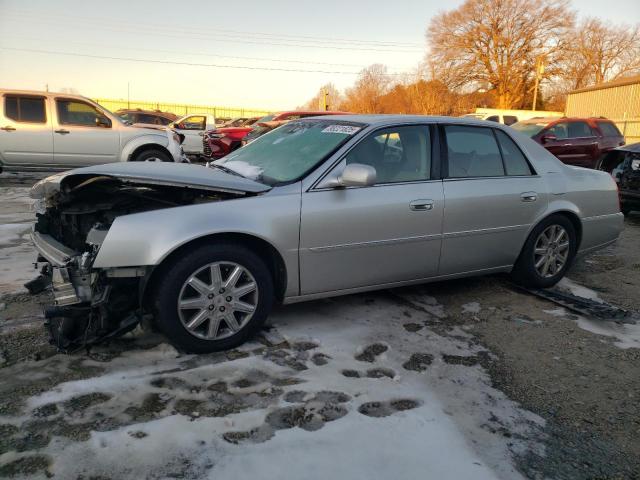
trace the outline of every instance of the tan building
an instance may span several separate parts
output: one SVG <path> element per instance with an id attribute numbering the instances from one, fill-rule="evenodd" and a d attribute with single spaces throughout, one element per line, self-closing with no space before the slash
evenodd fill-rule
<path id="1" fill-rule="evenodd" d="M 618 127 L 625 137 L 628 143 L 640 142 L 640 75 L 629 77 L 573 91 L 569 93 L 566 106 L 566 116 L 571 117 L 605 117 L 615 121 Z"/>

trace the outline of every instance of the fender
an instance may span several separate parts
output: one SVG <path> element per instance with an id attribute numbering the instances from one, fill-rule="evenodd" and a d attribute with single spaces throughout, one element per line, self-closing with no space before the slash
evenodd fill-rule
<path id="1" fill-rule="evenodd" d="M 167 149 L 169 145 L 169 140 L 166 133 L 160 131 L 156 134 L 151 133 L 129 139 L 123 146 L 120 156 L 120 161 L 127 162 L 135 150 L 144 145 L 154 144 L 159 145 Z"/>
<path id="2" fill-rule="evenodd" d="M 265 241 L 276 249 L 284 261 L 287 274 L 286 295 L 298 294 L 298 252 L 301 190 L 299 183 L 296 189 L 292 188 L 287 194 L 266 194 L 216 202 L 191 205 L 139 213 L 118 217 L 111 226 L 94 261 L 93 268 L 113 268 L 139 266 L 157 266 L 176 249 L 194 240 L 214 234 L 232 233 L 250 235 Z M 269 215 L 264 214 L 268 209 Z"/>

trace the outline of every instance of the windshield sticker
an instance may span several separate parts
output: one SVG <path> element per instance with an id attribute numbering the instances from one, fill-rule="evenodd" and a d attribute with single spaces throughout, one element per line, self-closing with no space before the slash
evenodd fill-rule
<path id="1" fill-rule="evenodd" d="M 361 127 L 352 126 L 346 125 L 330 125 L 323 129 L 321 133 L 336 133 L 341 134 L 352 135 L 359 131 Z"/>

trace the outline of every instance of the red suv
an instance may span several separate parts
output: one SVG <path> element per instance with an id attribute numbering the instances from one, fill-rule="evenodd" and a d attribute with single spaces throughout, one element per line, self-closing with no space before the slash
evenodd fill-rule
<path id="1" fill-rule="evenodd" d="M 286 111 L 262 117 L 251 126 L 235 127 L 227 127 L 219 128 L 205 132 L 203 139 L 203 149 L 205 157 L 216 159 L 222 158 L 229 153 L 242 146 L 242 141 L 250 132 L 255 138 L 286 122 L 306 117 L 328 115 L 344 114 L 344 112 L 326 111 Z"/>
<path id="2" fill-rule="evenodd" d="M 597 118 L 535 118 L 515 123 L 510 127 L 528 136 L 542 145 L 564 163 L 589 168 L 596 168 L 597 163 L 604 153 L 614 148 L 624 145 L 624 138 L 616 126 L 612 121 L 601 117 Z"/>

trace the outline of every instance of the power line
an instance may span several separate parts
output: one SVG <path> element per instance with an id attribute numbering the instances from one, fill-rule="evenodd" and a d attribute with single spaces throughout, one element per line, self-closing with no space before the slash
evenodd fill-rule
<path id="1" fill-rule="evenodd" d="M 117 32 L 132 33 L 145 33 L 154 35 L 181 39 L 190 38 L 198 40 L 206 39 L 210 39 L 220 43 L 280 46 L 288 47 L 353 51 L 369 51 L 389 53 L 416 53 L 420 50 L 402 50 L 374 47 L 356 46 L 350 47 L 346 46 L 311 44 L 307 41 L 306 43 L 294 43 L 294 40 L 282 40 L 266 41 L 263 39 L 252 37 L 250 33 L 238 39 L 214 34 L 200 34 L 196 32 L 182 32 L 173 34 L 164 31 L 160 32 L 154 31 L 144 31 L 144 27 L 135 26 L 135 31 L 123 27 L 119 25 L 103 24 L 87 19 L 86 24 L 94 23 L 105 29 Z M 53 19 L 49 18 L 44 19 L 29 18 L 30 23 L 37 22 L 48 24 L 53 24 Z M 244 37 L 253 38 L 254 40 L 245 40 Z"/>
<path id="2" fill-rule="evenodd" d="M 216 28 L 216 32 L 225 32 L 253 37 L 258 36 L 272 37 L 282 39 L 292 39 L 287 41 L 305 41 L 309 40 L 330 43 L 336 43 L 349 42 L 355 44 L 395 47 L 410 47 L 422 48 L 423 44 L 415 42 L 402 42 L 358 39 L 338 37 L 331 37 L 304 35 L 295 35 L 279 33 L 248 31 L 229 29 Z M 142 27 L 176 31 L 182 34 L 185 34 L 185 29 L 176 29 L 173 25 L 144 23 L 138 22 L 124 22 L 119 19 L 113 19 L 120 25 L 124 24 L 137 28 Z M 49 20 L 56 16 L 63 19 L 75 18 L 88 22 L 100 24 L 113 24 L 107 20 L 101 20 L 84 16 L 76 15 L 52 15 L 48 14 L 43 18 Z M 15 10 L 9 14 L 25 16 L 32 20 L 43 13 L 39 12 L 20 10 Z"/>
<path id="3" fill-rule="evenodd" d="M 185 54 L 197 56 L 214 57 L 241 60 L 264 61 L 282 63 L 290 63 L 347 67 L 353 67 L 363 69 L 367 65 L 348 64 L 340 63 L 322 62 L 306 60 L 292 59 L 282 59 L 263 57 L 255 57 L 243 56 L 225 55 L 213 53 L 185 51 L 180 51 L 144 48 L 141 47 L 128 45 L 124 46 L 111 44 L 106 45 L 102 44 L 59 40 L 66 45 L 70 44 L 92 48 L 95 47 L 103 47 L 119 49 L 134 50 L 147 52 L 166 53 L 183 55 Z M 21 40 L 28 40 L 40 42 L 41 39 L 30 37 L 21 37 Z M 400 70 L 400 67 L 395 68 Z"/>
<path id="4" fill-rule="evenodd" d="M 164 60 L 142 59 L 137 58 L 87 54 L 71 52 L 65 52 L 49 50 L 20 48 L 0 46 L 1 50 L 17 51 L 34 53 L 69 56 L 102 59 L 124 61 L 142 63 L 165 64 L 188 66 L 193 66 L 219 68 L 254 70 L 306 73 L 343 74 L 344 75 L 356 75 L 360 72 L 336 71 L 294 69 L 267 67 L 261 67 L 242 65 L 233 65 L 213 64 L 190 62 L 185 62 Z M 400 74 L 385 74 L 392 77 Z"/>

